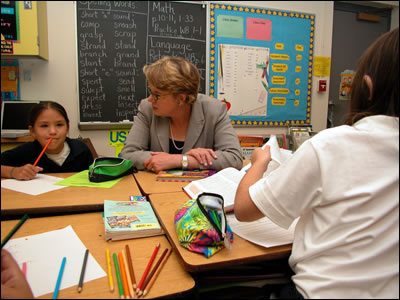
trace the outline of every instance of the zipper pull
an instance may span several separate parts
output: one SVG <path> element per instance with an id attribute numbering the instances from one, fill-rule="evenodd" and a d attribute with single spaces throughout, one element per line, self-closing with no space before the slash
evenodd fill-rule
<path id="1" fill-rule="evenodd" d="M 224 243 L 225 247 L 230 250 L 231 250 L 232 246 L 231 248 L 231 243 L 228 236 L 227 237 L 226 233 L 223 233 Z"/>

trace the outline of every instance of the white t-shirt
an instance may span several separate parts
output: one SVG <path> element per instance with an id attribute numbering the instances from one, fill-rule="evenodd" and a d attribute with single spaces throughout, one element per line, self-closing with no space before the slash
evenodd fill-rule
<path id="1" fill-rule="evenodd" d="M 60 166 L 62 166 L 62 165 L 67 158 L 70 153 L 70 148 L 67 142 L 64 142 L 64 146 L 61 152 L 57 154 L 50 154 L 46 153 L 46 156 Z"/>
<path id="2" fill-rule="evenodd" d="M 302 145 L 291 158 L 265 178 L 261 179 L 251 187 L 249 191 L 253 201 L 260 211 L 281 227 L 288 228 L 294 219 L 300 218 L 295 230 L 295 235 L 289 263 L 295 274 L 292 278 L 301 294 L 306 298 L 399 298 L 399 119 L 380 115 L 364 118 L 352 126 L 341 126 L 322 131 Z"/>

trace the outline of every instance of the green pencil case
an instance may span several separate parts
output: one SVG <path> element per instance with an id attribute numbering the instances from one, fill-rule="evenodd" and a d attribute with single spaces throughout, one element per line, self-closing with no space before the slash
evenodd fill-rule
<path id="1" fill-rule="evenodd" d="M 100 158 L 96 158 L 93 163 L 89 167 L 89 181 L 94 182 L 102 182 L 112 180 L 118 178 L 137 172 L 136 168 L 134 168 L 131 160 L 124 159 L 116 157 L 102 157 Z"/>

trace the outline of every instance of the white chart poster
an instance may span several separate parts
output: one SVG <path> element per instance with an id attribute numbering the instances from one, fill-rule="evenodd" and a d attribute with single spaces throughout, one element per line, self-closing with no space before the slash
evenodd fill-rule
<path id="1" fill-rule="evenodd" d="M 270 48 L 235 45 L 220 44 L 218 49 L 219 53 L 218 88 L 218 99 L 225 99 L 233 105 L 228 112 L 229 115 L 256 116 L 267 116 L 267 104 L 268 88 L 269 84 L 268 79 L 268 69 Z"/>

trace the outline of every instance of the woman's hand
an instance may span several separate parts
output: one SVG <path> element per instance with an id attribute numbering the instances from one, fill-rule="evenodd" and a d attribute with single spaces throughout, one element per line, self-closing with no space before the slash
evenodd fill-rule
<path id="1" fill-rule="evenodd" d="M 1 299 L 32 299 L 33 295 L 29 285 L 24 275 L 16 262 L 8 251 L 2 249 L 1 252 Z"/>
<path id="2" fill-rule="evenodd" d="M 212 149 L 200 148 L 195 148 L 197 149 L 192 149 L 186 153 L 185 154 L 189 156 L 191 156 L 196 159 L 199 165 L 203 165 L 205 167 L 212 166 L 212 158 L 217 159 L 217 157 L 215 153 Z"/>
<path id="3" fill-rule="evenodd" d="M 30 180 L 34 178 L 38 172 L 42 171 L 44 169 L 43 168 L 36 166 L 34 166 L 30 164 L 26 164 L 26 165 L 19 167 L 15 167 L 13 171 L 12 172 L 12 178 L 18 179 L 21 180 Z"/>
<path id="4" fill-rule="evenodd" d="M 179 154 L 170 154 L 163 152 L 151 152 L 152 157 L 149 158 L 144 161 L 144 167 L 147 169 L 157 173 L 162 170 L 172 169 L 177 168 L 181 168 L 182 156 Z"/>

